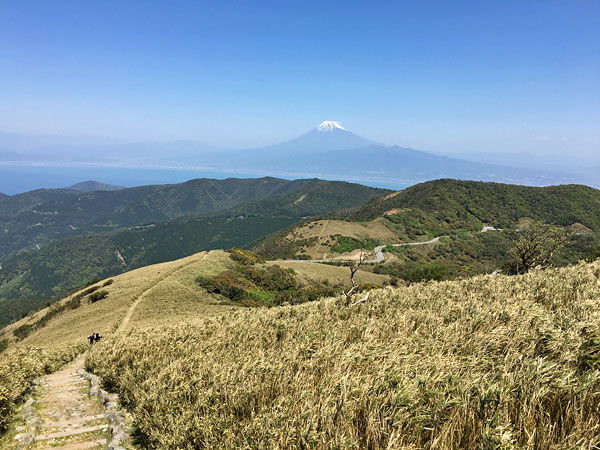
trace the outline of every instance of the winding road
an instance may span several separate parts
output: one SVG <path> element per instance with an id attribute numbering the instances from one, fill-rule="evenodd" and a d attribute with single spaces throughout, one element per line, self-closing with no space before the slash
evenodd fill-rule
<path id="1" fill-rule="evenodd" d="M 375 258 L 374 260 L 366 261 L 363 263 L 372 264 L 381 263 L 385 261 L 385 256 L 382 250 L 390 244 L 386 244 L 375 247 L 373 251 Z M 414 246 L 432 244 L 439 242 L 441 237 L 449 237 L 447 236 L 439 236 L 427 241 L 421 241 L 405 243 L 400 243 L 392 244 L 391 247 Z M 332 262 L 336 260 L 318 259 L 320 260 L 288 260 L 294 262 L 306 262 L 319 263 Z M 493 227 L 494 226 L 483 225 L 483 229 L 478 232 L 483 233 L 490 231 L 503 231 L 502 229 Z"/>
<path id="2" fill-rule="evenodd" d="M 385 257 L 383 253 L 383 249 L 388 245 L 381 245 L 376 247 L 375 247 L 373 251 L 376 258 L 372 261 L 368 261 L 368 263 L 379 263 L 384 261 Z M 412 246 L 431 244 L 438 242 L 440 239 L 440 237 L 436 237 L 428 241 L 404 243 L 391 244 L 393 247 Z"/>

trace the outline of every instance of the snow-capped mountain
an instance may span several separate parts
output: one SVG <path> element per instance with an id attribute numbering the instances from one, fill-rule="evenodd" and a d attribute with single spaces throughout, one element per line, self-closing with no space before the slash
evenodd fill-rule
<path id="1" fill-rule="evenodd" d="M 597 171 L 565 173 L 561 170 L 545 170 L 538 167 L 511 167 L 511 163 L 497 164 L 471 161 L 459 158 L 452 158 L 423 151 L 381 144 L 354 134 L 337 121 L 327 120 L 294 139 L 264 147 L 233 150 L 218 149 L 195 141 L 182 141 L 158 143 L 135 142 L 118 144 L 110 143 L 98 143 L 53 151 L 52 145 L 40 151 L 40 155 L 52 155 L 56 164 L 66 161 L 71 164 L 96 162 L 157 167 L 192 167 L 210 171 L 220 171 L 281 176 L 334 178 L 343 179 L 366 179 L 412 183 L 439 178 L 455 178 L 488 181 L 498 181 L 522 184 L 542 185 L 578 182 L 597 185 Z M 39 155 L 16 155 L 10 145 L 2 146 L 3 142 L 11 143 L 0 134 L 0 161 L 22 161 L 26 157 L 32 163 Z M 37 160 L 47 162 L 47 158 Z"/>
<path id="2" fill-rule="evenodd" d="M 333 121 L 323 121 L 317 128 L 319 131 L 324 132 L 331 132 L 337 129 L 345 130 L 345 129 L 339 122 Z"/>
<path id="3" fill-rule="evenodd" d="M 256 149 L 248 149 L 243 152 L 248 153 L 252 153 L 257 152 L 261 154 L 286 155 L 290 156 L 294 155 L 306 155 L 334 150 L 344 150 L 372 145 L 383 145 L 355 134 L 345 129 L 339 122 L 333 121 L 324 121 L 316 127 L 303 134 L 296 138 L 280 143 Z"/>
<path id="4" fill-rule="evenodd" d="M 440 178 L 453 178 L 541 185 L 572 182 L 572 178 L 556 172 L 480 163 L 437 155 L 432 153 L 406 148 L 381 144 L 359 136 L 349 131 L 336 121 L 324 121 L 314 128 L 291 140 L 264 147 L 204 155 L 205 159 L 197 159 L 199 164 L 214 168 L 259 173 L 305 177 L 391 180 L 411 183 Z"/>

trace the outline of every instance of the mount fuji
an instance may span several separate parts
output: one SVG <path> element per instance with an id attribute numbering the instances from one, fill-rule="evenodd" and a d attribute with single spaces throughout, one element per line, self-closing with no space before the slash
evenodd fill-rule
<path id="1" fill-rule="evenodd" d="M 565 172 L 541 168 L 537 165 L 526 167 L 512 167 L 509 161 L 503 164 L 455 158 L 418 150 L 380 143 L 360 136 L 348 130 L 338 121 L 326 120 L 304 134 L 287 141 L 262 147 L 232 150 L 220 148 L 194 141 L 146 142 L 78 142 L 55 142 L 51 139 L 41 139 L 48 142 L 42 146 L 39 139 L 29 139 L 25 136 L 0 133 L 0 163 L 16 164 L 39 163 L 61 165 L 106 164 L 110 166 L 165 168 L 182 168 L 204 171 L 271 175 L 275 176 L 353 180 L 368 180 L 411 184 L 441 178 L 449 178 L 533 185 L 577 183 L 597 185 L 597 172 Z"/>
<path id="2" fill-rule="evenodd" d="M 221 170 L 291 176 L 342 179 L 390 181 L 408 183 L 414 183 L 441 178 L 451 178 L 486 181 L 493 181 L 533 185 L 542 185 L 574 182 L 571 176 L 556 172 L 483 163 L 448 157 L 413 149 L 382 144 L 359 136 L 349 131 L 336 121 L 324 121 L 316 127 L 293 139 L 269 146 L 200 155 L 195 162 L 205 167 Z"/>
<path id="3" fill-rule="evenodd" d="M 324 121 L 316 127 L 301 135 L 288 141 L 259 148 L 241 150 L 245 153 L 260 154 L 267 154 L 271 156 L 280 155 L 292 156 L 297 155 L 305 155 L 334 150 L 345 150 L 373 145 L 383 146 L 384 145 L 357 135 L 345 129 L 339 122 L 331 121 Z"/>

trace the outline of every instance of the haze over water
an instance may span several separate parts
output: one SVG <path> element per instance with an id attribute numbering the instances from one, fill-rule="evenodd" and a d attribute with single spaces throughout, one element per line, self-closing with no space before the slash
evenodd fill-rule
<path id="1" fill-rule="evenodd" d="M 216 179 L 237 178 L 256 178 L 265 176 L 265 174 L 211 172 L 188 170 L 177 170 L 138 168 L 90 167 L 33 166 L 0 166 L 0 192 L 8 195 L 12 195 L 40 188 L 65 188 L 78 182 L 92 179 L 119 186 L 132 187 L 141 185 L 181 183 L 194 178 L 212 178 Z M 347 179 L 342 181 L 351 181 L 373 187 L 379 187 L 394 190 L 402 190 L 411 184 L 381 181 L 363 180 L 351 180 Z M 278 178 L 289 179 L 295 179 L 299 177 L 278 176 Z"/>

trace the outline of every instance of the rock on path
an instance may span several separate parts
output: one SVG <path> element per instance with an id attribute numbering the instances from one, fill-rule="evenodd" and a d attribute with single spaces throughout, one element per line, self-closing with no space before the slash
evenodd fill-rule
<path id="1" fill-rule="evenodd" d="M 65 450 L 107 449 L 107 431 L 109 424 L 102 404 L 96 399 L 88 396 L 87 391 L 89 384 L 84 378 L 77 374 L 78 369 L 83 368 L 84 360 L 83 355 L 59 371 L 55 372 L 40 379 L 33 396 L 25 404 L 22 411 L 24 417 L 25 425 L 18 428 L 19 433 L 15 436 L 16 448 L 36 450 L 44 449 Z"/>

